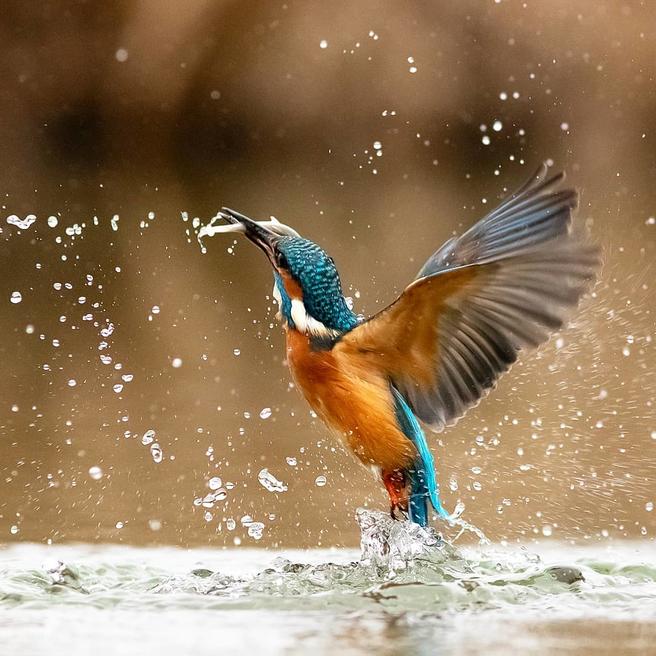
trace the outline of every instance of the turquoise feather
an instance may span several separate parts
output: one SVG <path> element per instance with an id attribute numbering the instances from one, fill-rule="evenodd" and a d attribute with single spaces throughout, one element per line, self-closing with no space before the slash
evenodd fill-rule
<path id="1" fill-rule="evenodd" d="M 431 452 L 428 447 L 425 435 L 416 417 L 403 397 L 396 388 L 391 388 L 395 403 L 395 409 L 397 420 L 403 432 L 414 444 L 418 452 L 418 456 L 413 468 L 407 472 L 410 478 L 411 491 L 409 505 L 410 520 L 426 527 L 428 522 L 427 499 L 441 518 L 451 521 L 452 517 L 444 508 L 441 503 L 438 483 L 436 478 L 434 460 Z"/>

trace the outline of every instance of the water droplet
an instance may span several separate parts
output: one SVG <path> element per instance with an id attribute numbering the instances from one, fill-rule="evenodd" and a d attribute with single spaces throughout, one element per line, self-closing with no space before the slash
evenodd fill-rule
<path id="1" fill-rule="evenodd" d="M 16 535 L 19 531 L 19 530 L 18 526 L 14 525 L 13 524 L 10 528 L 10 532 L 12 535 Z"/>
<path id="2" fill-rule="evenodd" d="M 163 451 L 158 443 L 152 443 L 150 449 L 151 455 L 155 463 L 161 463 L 163 459 Z"/>
<path id="3" fill-rule="evenodd" d="M 150 529 L 150 530 L 155 531 L 155 532 L 160 530 L 162 526 L 161 520 L 157 519 L 149 519 L 148 521 L 148 525 Z"/>
<path id="4" fill-rule="evenodd" d="M 119 383 L 118 383 L 113 386 L 113 391 L 118 394 L 119 393 L 121 393 L 123 389 L 123 385 Z"/>
<path id="5" fill-rule="evenodd" d="M 654 508 L 654 503 L 652 502 L 647 502 L 645 505 L 645 510 L 648 512 L 652 512 Z"/>
<path id="6" fill-rule="evenodd" d="M 295 467 L 297 464 L 297 459 L 294 457 L 286 457 L 286 461 L 289 466 L 291 466 Z"/>
<path id="7" fill-rule="evenodd" d="M 124 523 L 121 521 L 117 521 L 115 525 L 116 529 L 121 529 L 124 527 Z"/>
<path id="8" fill-rule="evenodd" d="M 235 356 L 239 356 L 240 354 L 240 350 L 239 348 L 235 348 L 234 350 L 233 348 L 233 353 Z"/>
<path id="9" fill-rule="evenodd" d="M 226 528 L 231 531 L 235 529 L 236 527 L 236 521 L 232 518 L 228 518 L 226 521 Z"/>
<path id="10" fill-rule="evenodd" d="M 144 434 L 141 441 L 143 445 L 148 445 L 152 443 L 153 442 L 156 435 L 155 431 L 152 429 L 148 429 Z"/>
<path id="11" fill-rule="evenodd" d="M 549 537 L 552 535 L 553 531 L 553 527 L 547 524 L 542 527 L 542 533 L 545 537 Z"/>
<path id="12" fill-rule="evenodd" d="M 156 305 L 154 305 L 151 309 L 151 313 L 154 314 L 159 314 L 160 312 L 160 307 Z"/>
<path id="13" fill-rule="evenodd" d="M 569 124 L 566 122 L 562 122 L 560 126 L 560 127 L 562 131 L 566 131 L 569 130 Z"/>
<path id="14" fill-rule="evenodd" d="M 8 216 L 6 220 L 9 225 L 14 225 L 20 229 L 24 230 L 29 228 L 36 220 L 36 216 L 33 214 L 28 214 L 25 219 L 21 219 L 16 215 L 12 215 Z"/>
<path id="15" fill-rule="evenodd" d="M 323 475 L 320 475 L 316 477 L 315 482 L 316 486 L 321 487 L 325 486 L 327 482 L 327 478 Z"/>
<path id="16" fill-rule="evenodd" d="M 267 419 L 271 417 L 272 413 L 272 412 L 271 408 L 267 407 L 266 407 L 261 410 L 259 415 L 261 419 Z"/>
<path id="17" fill-rule="evenodd" d="M 271 492 L 284 492 L 288 489 L 285 484 L 270 473 L 267 468 L 263 468 L 258 475 L 258 480 L 263 487 Z"/>
<path id="18" fill-rule="evenodd" d="M 173 358 L 171 363 L 173 368 L 180 368 L 182 365 L 182 359 L 178 357 L 174 357 L 176 358 Z"/>
<path id="19" fill-rule="evenodd" d="M 49 216 L 47 220 L 47 225 L 51 228 L 55 228 L 58 224 L 58 220 L 56 216 Z"/>
<path id="20" fill-rule="evenodd" d="M 89 468 L 88 472 L 91 478 L 95 480 L 99 480 L 103 477 L 103 473 L 102 469 L 98 466 L 93 466 Z"/>
<path id="21" fill-rule="evenodd" d="M 321 49 L 325 49 L 328 47 L 328 43 L 327 40 L 323 39 L 325 40 L 321 40 L 319 45 Z"/>
<path id="22" fill-rule="evenodd" d="M 503 126 L 502 122 L 499 120 L 495 120 L 492 126 L 492 128 L 495 132 L 499 132 L 502 130 Z"/>
<path id="23" fill-rule="evenodd" d="M 110 337 L 114 330 L 114 324 L 110 322 L 107 326 L 100 331 L 102 337 Z"/>
<path id="24" fill-rule="evenodd" d="M 11 303 L 16 304 L 20 303 L 22 300 L 22 294 L 18 291 L 13 291 L 11 294 L 10 299 Z"/>
<path id="25" fill-rule="evenodd" d="M 484 134 L 481 140 L 484 145 L 490 145 L 491 141 L 489 136 Z"/>
<path id="26" fill-rule="evenodd" d="M 248 535 L 254 539 L 258 540 L 262 538 L 263 531 L 265 527 L 263 523 L 259 522 L 252 522 L 248 527 Z"/>
<path id="27" fill-rule="evenodd" d="M 218 490 L 222 485 L 222 481 L 220 477 L 211 477 L 208 483 L 208 487 L 212 490 Z"/>
<path id="28" fill-rule="evenodd" d="M 69 379 L 67 383 L 69 387 L 74 387 L 77 385 L 77 381 L 74 379 Z"/>
<path id="29" fill-rule="evenodd" d="M 122 380 L 125 382 L 131 382 L 133 379 L 133 374 L 125 374 L 123 375 L 122 376 Z"/>
<path id="30" fill-rule="evenodd" d="M 118 48 L 115 53 L 115 57 L 118 62 L 122 63 L 127 61 L 129 56 L 128 50 L 124 48 Z"/>

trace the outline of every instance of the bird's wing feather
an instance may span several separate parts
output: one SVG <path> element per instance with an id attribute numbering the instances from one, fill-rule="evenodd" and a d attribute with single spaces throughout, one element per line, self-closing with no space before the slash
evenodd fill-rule
<path id="1" fill-rule="evenodd" d="M 537 346 L 563 325 L 569 309 L 575 306 L 593 277 L 598 263 L 598 250 L 570 231 L 571 214 L 577 203 L 575 190 L 555 190 L 563 175 L 545 180 L 546 167 L 542 167 L 528 183 L 460 237 L 450 240 L 427 261 L 416 278 L 393 304 L 344 335 L 334 348 L 367 357 L 370 363 L 390 379 L 419 418 L 437 431 L 455 423 L 467 410 L 479 402 L 517 358 L 521 348 Z"/>

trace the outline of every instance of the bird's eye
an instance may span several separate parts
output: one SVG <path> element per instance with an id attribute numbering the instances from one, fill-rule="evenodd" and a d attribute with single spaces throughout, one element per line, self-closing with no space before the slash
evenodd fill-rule
<path id="1" fill-rule="evenodd" d="M 284 269 L 288 269 L 289 268 L 288 263 L 288 261 L 286 257 L 282 252 L 278 252 L 276 256 L 276 260 L 279 267 Z"/>

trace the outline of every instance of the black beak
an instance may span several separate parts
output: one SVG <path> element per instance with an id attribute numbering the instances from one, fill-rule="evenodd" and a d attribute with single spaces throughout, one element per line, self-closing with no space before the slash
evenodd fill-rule
<path id="1" fill-rule="evenodd" d="M 229 223 L 234 224 L 242 224 L 246 237 L 263 250 L 273 261 L 274 257 L 276 244 L 280 236 L 246 216 L 236 211 L 229 208 L 223 207 L 219 213 L 222 218 Z"/>

